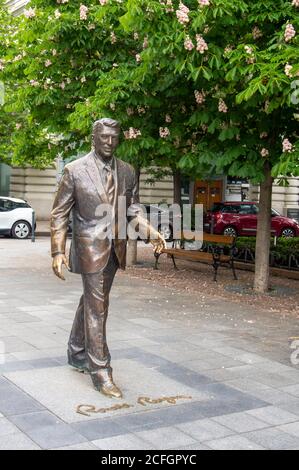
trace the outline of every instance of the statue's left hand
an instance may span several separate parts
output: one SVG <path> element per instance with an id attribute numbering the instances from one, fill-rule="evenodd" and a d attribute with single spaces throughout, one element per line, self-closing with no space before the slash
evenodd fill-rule
<path id="1" fill-rule="evenodd" d="M 154 250 L 155 253 L 159 253 L 159 255 L 162 251 L 162 250 L 167 248 L 166 242 L 163 236 L 158 232 L 157 233 L 157 238 L 149 240 L 153 246 Z"/>
<path id="2" fill-rule="evenodd" d="M 59 253 L 53 257 L 52 266 L 53 271 L 56 276 L 63 280 L 65 280 L 65 278 L 62 272 L 62 268 L 64 264 L 69 271 L 70 269 L 67 258 L 66 258 L 65 254 L 61 253 L 62 254 Z"/>

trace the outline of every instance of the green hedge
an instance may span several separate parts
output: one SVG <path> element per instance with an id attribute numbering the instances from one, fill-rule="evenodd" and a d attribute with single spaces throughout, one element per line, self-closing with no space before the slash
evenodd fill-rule
<path id="1" fill-rule="evenodd" d="M 295 257 L 299 257 L 299 237 L 287 238 L 280 237 L 276 239 L 276 245 L 274 245 L 274 238 L 271 238 L 271 247 L 270 249 L 271 253 L 279 255 L 283 257 L 287 257 L 293 254 Z M 236 246 L 241 249 L 246 247 L 255 252 L 255 248 L 256 238 L 254 237 L 238 237 L 236 242 Z"/>

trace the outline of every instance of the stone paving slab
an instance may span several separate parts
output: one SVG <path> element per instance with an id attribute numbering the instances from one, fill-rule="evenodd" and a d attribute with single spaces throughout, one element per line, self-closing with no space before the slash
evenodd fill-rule
<path id="1" fill-rule="evenodd" d="M 80 373 L 70 367 L 66 366 L 16 372 L 4 374 L 8 379 L 62 419 L 69 423 L 93 419 L 100 416 L 92 414 L 88 417 L 76 413 L 77 406 L 81 404 L 90 404 L 100 408 L 111 407 L 114 402 L 93 389 L 89 375 Z M 147 396 L 155 398 L 180 395 L 192 397 L 192 401 L 200 401 L 209 399 L 209 394 L 200 392 L 164 376 L 154 369 L 149 369 L 131 360 L 114 360 L 114 372 L 118 382 L 122 389 L 124 396 L 123 400 L 118 400 L 117 403 L 127 403 L 133 407 L 110 412 L 111 417 L 145 410 L 147 408 L 136 403 L 138 397 Z M 155 404 L 155 409 L 173 406 L 166 403 Z M 135 375 L 138 366 L 138 376 Z"/>
<path id="2" fill-rule="evenodd" d="M 265 450 L 265 447 L 262 446 L 245 437 L 240 435 L 241 436 L 231 436 L 221 439 L 211 440 L 206 443 L 211 449 L 216 450 Z"/>
<path id="3" fill-rule="evenodd" d="M 40 450 L 41 448 L 24 434 L 20 432 L 15 433 L 0 437 L 0 450 Z"/>

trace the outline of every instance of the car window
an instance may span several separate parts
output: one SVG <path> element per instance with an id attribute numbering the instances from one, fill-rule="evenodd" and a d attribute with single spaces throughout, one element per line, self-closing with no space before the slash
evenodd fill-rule
<path id="1" fill-rule="evenodd" d="M 238 205 L 224 205 L 221 212 L 224 213 L 238 213 L 239 211 L 240 206 Z"/>
<path id="2" fill-rule="evenodd" d="M 242 204 L 241 203 L 240 208 L 239 214 L 242 215 L 246 215 L 253 214 L 253 210 L 252 205 L 246 204 Z"/>
<path id="3" fill-rule="evenodd" d="M 3 212 L 7 212 L 13 210 L 15 207 L 13 202 L 9 200 L 7 200 L 3 199 L 5 200 L 0 200 L 0 211 Z"/>
<path id="4" fill-rule="evenodd" d="M 224 204 L 220 203 L 214 203 L 212 208 L 211 211 L 211 212 L 215 213 L 214 212 L 222 211 L 220 210 L 224 208 Z"/>
<path id="5" fill-rule="evenodd" d="M 14 204 L 14 208 L 30 208 L 30 205 L 28 203 L 24 202 L 17 202 L 15 203 Z"/>

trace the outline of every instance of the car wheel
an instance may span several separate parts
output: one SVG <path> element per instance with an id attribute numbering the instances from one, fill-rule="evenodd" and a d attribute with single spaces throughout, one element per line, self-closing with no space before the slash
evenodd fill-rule
<path id="1" fill-rule="evenodd" d="M 281 232 L 281 236 L 287 238 L 295 237 L 295 231 L 291 228 L 284 228 Z"/>
<path id="2" fill-rule="evenodd" d="M 172 232 L 172 228 L 167 224 L 161 224 L 158 229 L 159 233 L 163 236 L 166 241 L 172 241 L 172 236 L 173 236 Z"/>
<path id="3" fill-rule="evenodd" d="M 24 239 L 28 238 L 31 232 L 31 227 L 29 223 L 25 221 L 17 221 L 13 226 L 11 232 L 13 238 L 20 239 Z"/>
<path id="4" fill-rule="evenodd" d="M 237 232 L 235 228 L 231 226 L 229 226 L 225 228 L 223 232 L 223 235 L 235 237 L 237 237 Z"/>

